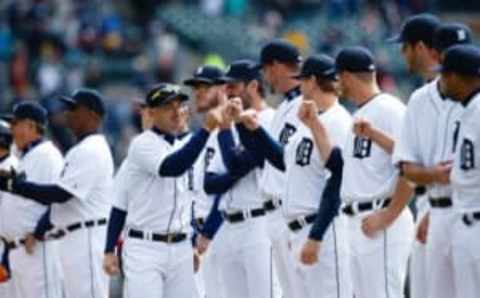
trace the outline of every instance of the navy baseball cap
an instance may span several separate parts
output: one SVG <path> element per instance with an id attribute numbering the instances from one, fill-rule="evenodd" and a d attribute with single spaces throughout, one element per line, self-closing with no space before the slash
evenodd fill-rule
<path id="1" fill-rule="evenodd" d="M 165 83 L 160 83 L 152 88 L 148 93 L 145 100 L 146 106 L 151 108 L 161 106 L 169 103 L 177 99 L 183 102 L 188 100 L 189 98 L 187 94 L 181 92 L 181 87 L 175 84 Z"/>
<path id="2" fill-rule="evenodd" d="M 316 55 L 308 57 L 303 64 L 299 74 L 293 77 L 297 79 L 307 78 L 313 76 L 331 80 L 336 80 L 335 63 L 334 59 L 329 56 L 321 54 L 323 55 Z"/>
<path id="3" fill-rule="evenodd" d="M 440 52 L 444 51 L 450 47 L 457 44 L 468 44 L 472 42 L 472 33 L 469 27 L 463 24 L 459 23 L 448 23 L 450 24 L 441 25 L 436 31 L 434 36 L 433 45 L 436 50 Z"/>
<path id="4" fill-rule="evenodd" d="M 184 81 L 183 84 L 189 86 L 194 86 L 200 84 L 214 85 L 223 84 L 224 82 L 220 80 L 224 73 L 220 68 L 215 66 L 209 65 L 204 65 L 197 68 L 192 78 L 190 78 Z"/>
<path id="5" fill-rule="evenodd" d="M 31 120 L 44 127 L 47 123 L 47 118 L 48 114 L 46 109 L 39 104 L 35 102 L 31 101 L 22 102 L 14 106 L 12 116 L 12 121 L 24 120 L 26 119 Z"/>
<path id="6" fill-rule="evenodd" d="M 75 91 L 71 96 L 63 96 L 59 99 L 64 103 L 70 108 L 73 108 L 79 106 L 83 106 L 101 116 L 105 116 L 106 110 L 104 100 L 101 94 L 95 90 L 88 89 L 79 89 Z"/>
<path id="7" fill-rule="evenodd" d="M 409 43 L 413 44 L 417 42 L 422 41 L 429 46 L 433 46 L 433 39 L 435 32 L 440 25 L 440 20 L 435 16 L 431 14 L 424 13 L 422 14 L 414 15 L 406 20 L 403 25 L 400 33 L 386 41 L 393 43 Z"/>
<path id="8" fill-rule="evenodd" d="M 221 80 L 225 82 L 248 82 L 260 78 L 260 74 L 259 69 L 256 64 L 256 63 L 251 60 L 246 59 L 242 60 L 238 60 L 231 63 L 227 71 Z"/>
<path id="9" fill-rule="evenodd" d="M 460 74 L 464 75 L 480 77 L 480 48 L 476 46 L 467 44 L 465 45 L 456 45 L 451 47 L 446 51 L 445 56 L 443 63 L 438 69 L 442 72 L 451 72 Z"/>
<path id="10" fill-rule="evenodd" d="M 335 69 L 337 73 L 342 71 L 357 72 L 372 72 L 376 70 L 374 59 L 372 53 L 368 49 L 358 46 L 353 47 L 348 47 L 341 50 L 337 55 L 335 61 Z"/>
<path id="11" fill-rule="evenodd" d="M 263 47 L 261 51 L 260 58 L 260 63 L 258 66 L 260 67 L 264 65 L 272 63 L 274 61 L 286 63 L 300 63 L 302 60 L 299 50 L 292 44 L 286 41 L 282 40 L 274 40 Z"/>

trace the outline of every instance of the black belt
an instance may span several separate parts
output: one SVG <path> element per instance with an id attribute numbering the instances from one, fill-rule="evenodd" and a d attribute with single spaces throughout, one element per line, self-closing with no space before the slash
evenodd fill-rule
<path id="1" fill-rule="evenodd" d="M 66 226 L 65 230 L 69 232 L 72 232 L 78 230 L 82 228 L 90 228 L 95 226 L 99 226 L 106 225 L 107 223 L 107 219 L 105 218 L 101 218 L 103 219 L 84 221 L 86 222 L 79 222 Z"/>
<path id="2" fill-rule="evenodd" d="M 6 241 L 6 248 L 10 250 L 13 250 L 25 244 L 25 238 L 23 238 L 17 241 Z"/>
<path id="3" fill-rule="evenodd" d="M 279 199 L 277 204 L 273 201 L 275 200 L 269 200 L 265 202 L 264 203 L 264 210 L 268 212 L 273 211 L 280 207 L 282 205 L 282 201 L 280 200 Z"/>
<path id="4" fill-rule="evenodd" d="M 453 205 L 452 200 L 450 197 L 441 197 L 439 198 L 429 198 L 430 206 L 433 208 L 448 208 L 452 206 Z"/>
<path id="5" fill-rule="evenodd" d="M 348 216 L 352 216 L 359 213 L 372 210 L 376 208 L 377 207 L 383 208 L 388 207 L 388 206 L 391 202 L 391 198 L 388 198 L 384 200 L 378 200 L 367 202 L 352 203 L 347 205 L 342 208 L 342 212 Z M 353 207 L 355 203 L 359 207 L 355 208 Z"/>
<path id="6" fill-rule="evenodd" d="M 241 222 L 246 220 L 247 218 L 252 217 L 252 218 L 262 216 L 266 214 L 266 212 L 264 208 L 259 208 L 257 209 L 253 209 L 247 212 L 238 212 L 229 214 L 225 212 L 223 212 L 223 216 L 225 220 L 226 220 L 230 223 L 236 223 Z"/>
<path id="7" fill-rule="evenodd" d="M 149 239 L 147 235 L 147 234 L 142 231 L 130 229 L 128 232 L 128 236 L 132 238 L 147 240 L 156 241 L 156 242 L 177 243 L 183 241 L 187 238 L 187 234 L 183 233 L 176 233 L 162 234 L 152 233 Z"/>
<path id="8" fill-rule="evenodd" d="M 480 212 L 476 212 L 472 213 L 464 214 L 462 218 L 463 222 L 468 226 L 471 226 L 474 222 L 475 221 L 480 221 Z"/>
<path id="9" fill-rule="evenodd" d="M 298 218 L 288 223 L 288 228 L 289 226 L 290 230 L 294 232 L 299 230 L 306 226 L 306 225 L 310 224 L 314 222 L 316 218 L 317 213 L 315 213 L 307 216 Z"/>

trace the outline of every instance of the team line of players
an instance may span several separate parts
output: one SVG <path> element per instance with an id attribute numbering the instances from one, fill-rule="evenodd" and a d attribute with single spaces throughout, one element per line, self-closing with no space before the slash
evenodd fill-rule
<path id="1" fill-rule="evenodd" d="M 343 48 L 334 58 L 317 54 L 302 61 L 298 49 L 286 41 L 274 40 L 262 48 L 259 63 L 248 60 L 234 61 L 225 73 L 214 66 L 200 66 L 184 84 L 193 90 L 196 112 L 203 117 L 202 129 L 189 133 L 189 98 L 178 85 L 162 83 L 150 89 L 140 109 L 144 131 L 132 140 L 126 157 L 113 179 L 113 163 L 106 139 L 99 131 L 106 110 L 100 93 L 84 88 L 61 100 L 65 104 L 67 124 L 79 141 L 64 157 L 44 135 L 48 119 L 44 108 L 32 102 L 18 104 L 0 128 L 0 227 L 2 263 L 9 273 L 0 287 L 0 297 L 108 297 L 108 275 L 124 274 L 124 297 L 193 297 L 224 298 L 309 297 L 376 298 L 403 297 L 409 258 L 410 262 L 410 297 L 477 297 L 480 273 L 478 233 L 480 180 L 478 143 L 480 139 L 478 112 L 480 105 L 480 49 L 471 44 L 471 31 L 462 24 L 442 24 L 435 16 L 424 14 L 409 18 L 393 41 L 402 44 L 402 53 L 410 70 L 422 76 L 427 83 L 412 93 L 407 105 L 378 87 L 376 62 L 370 50 L 362 47 Z M 283 98 L 276 111 L 266 105 L 264 81 Z M 423 188 L 424 192 L 417 200 L 416 225 L 407 204 Z M 357 106 L 353 116 L 339 103 L 339 95 Z"/>

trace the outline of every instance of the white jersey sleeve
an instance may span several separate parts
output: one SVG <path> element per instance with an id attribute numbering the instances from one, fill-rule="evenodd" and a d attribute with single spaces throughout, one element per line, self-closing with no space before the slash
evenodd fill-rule
<path id="1" fill-rule="evenodd" d="M 114 179 L 113 186 L 113 198 L 114 196 L 113 206 L 119 209 L 126 211 L 128 207 L 128 185 L 129 185 L 127 177 L 128 175 L 128 159 L 125 159 L 120 166 Z"/>
<path id="2" fill-rule="evenodd" d="M 150 138 L 137 138 L 130 147 L 128 154 L 130 162 L 137 164 L 141 168 L 145 170 L 149 173 L 153 175 L 158 175 L 161 164 L 171 151 L 166 147 L 162 148 L 158 148 L 158 143 Z"/>

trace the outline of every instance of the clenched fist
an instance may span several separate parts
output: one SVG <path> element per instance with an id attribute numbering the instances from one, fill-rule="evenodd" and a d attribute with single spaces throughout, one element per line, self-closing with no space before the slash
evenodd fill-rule
<path id="1" fill-rule="evenodd" d="M 252 110 L 246 110 L 248 111 L 244 111 L 240 116 L 240 122 L 244 124 L 246 128 L 253 131 L 254 130 L 258 129 L 259 125 L 258 119 L 258 115 L 256 111 Z"/>
<path id="2" fill-rule="evenodd" d="M 113 253 L 107 253 L 104 255 L 103 266 L 104 270 L 107 274 L 111 276 L 116 275 L 120 273 L 120 268 L 118 256 Z"/>
<path id="3" fill-rule="evenodd" d="M 299 118 L 307 127 L 312 128 L 318 121 L 318 109 L 315 102 L 311 100 L 304 100 L 301 104 L 299 108 L 298 115 Z"/>

